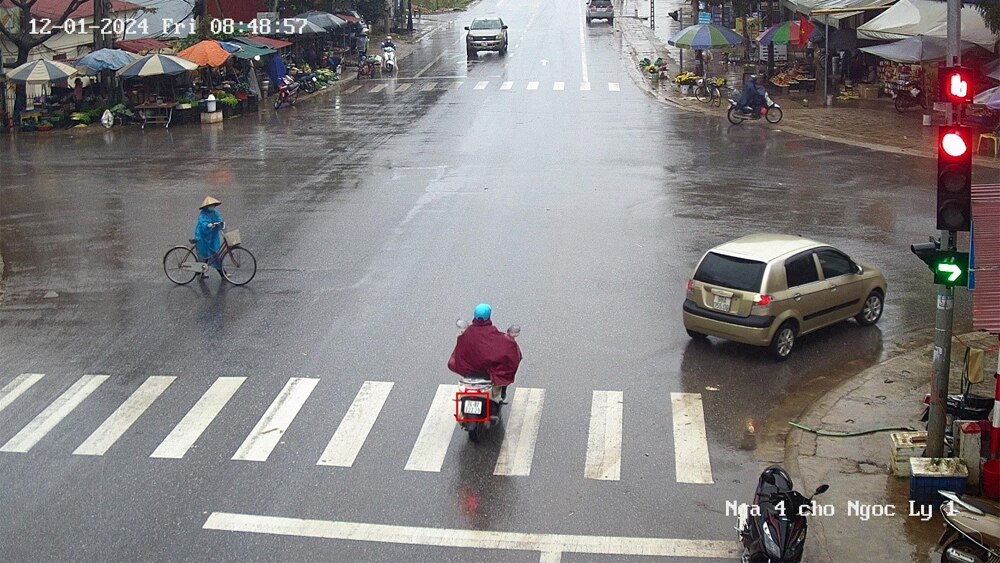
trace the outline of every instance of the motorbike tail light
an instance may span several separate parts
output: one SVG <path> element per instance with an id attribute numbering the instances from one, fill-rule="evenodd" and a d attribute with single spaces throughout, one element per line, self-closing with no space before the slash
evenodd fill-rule
<path id="1" fill-rule="evenodd" d="M 761 116 L 766 116 L 767 112 L 767 108 L 766 107 L 762 107 L 760 111 Z"/>
<path id="2" fill-rule="evenodd" d="M 754 303 L 759 306 L 767 306 L 771 303 L 773 299 L 770 295 L 762 294 L 756 294 L 754 297 Z"/>

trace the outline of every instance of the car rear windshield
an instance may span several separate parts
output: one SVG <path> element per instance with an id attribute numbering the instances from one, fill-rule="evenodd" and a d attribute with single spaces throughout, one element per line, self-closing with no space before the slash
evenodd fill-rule
<path id="1" fill-rule="evenodd" d="M 760 292 L 763 276 L 766 264 L 762 262 L 727 256 L 709 252 L 702 261 L 693 278 L 700 282 L 743 291 Z"/>
<path id="2" fill-rule="evenodd" d="M 602 8 L 609 7 L 611 4 L 610 0 L 592 0 L 591 5 L 591 6 L 596 7 Z"/>

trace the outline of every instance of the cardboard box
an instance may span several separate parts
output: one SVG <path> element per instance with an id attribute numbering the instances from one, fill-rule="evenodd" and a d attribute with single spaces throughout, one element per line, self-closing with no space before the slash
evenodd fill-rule
<path id="1" fill-rule="evenodd" d="M 855 87 L 861 99 L 878 99 L 880 87 L 876 84 L 856 84 Z"/>
<path id="2" fill-rule="evenodd" d="M 207 113 L 201 113 L 201 123 L 219 123 L 223 121 L 223 112 L 219 111 Z"/>

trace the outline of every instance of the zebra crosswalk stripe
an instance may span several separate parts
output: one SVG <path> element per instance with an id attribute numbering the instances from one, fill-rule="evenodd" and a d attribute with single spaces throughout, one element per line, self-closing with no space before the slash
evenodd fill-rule
<path id="1" fill-rule="evenodd" d="M 194 444 L 245 381 L 247 377 L 220 377 L 211 386 L 166 437 L 149 457 L 160 458 L 181 459 Z"/>
<path id="2" fill-rule="evenodd" d="M 431 81 L 433 82 L 429 82 L 422 87 L 420 91 L 429 91 L 434 90 L 437 86 L 437 82 Z"/>
<path id="3" fill-rule="evenodd" d="M 380 92 L 387 87 L 387 84 L 383 83 L 384 84 L 379 84 L 373 87 L 368 91 L 371 93 L 378 93 Z"/>
<path id="4" fill-rule="evenodd" d="M 457 81 L 452 83 L 452 85 L 447 89 L 452 90 L 458 90 L 465 83 L 462 81 Z"/>
<path id="5" fill-rule="evenodd" d="M 539 82 L 535 81 L 529 81 L 526 88 L 528 90 L 538 90 L 539 84 Z"/>
<path id="6" fill-rule="evenodd" d="M 614 82 L 610 82 L 609 81 L 608 86 L 609 91 L 616 91 L 614 92 L 620 91 L 620 87 L 619 83 Z"/>
<path id="7" fill-rule="evenodd" d="M 410 89 L 412 85 L 411 83 L 404 83 L 399 85 L 398 85 L 394 91 L 397 93 L 401 93 L 406 91 Z"/>
<path id="8" fill-rule="evenodd" d="M 11 403 L 38 381 L 44 377 L 44 374 L 30 373 L 28 374 L 22 374 L 16 377 L 9 383 L 0 390 L 0 413 Z"/>
<path id="9" fill-rule="evenodd" d="M 557 91 L 561 91 L 565 89 L 565 83 L 563 82 L 555 82 L 553 85 L 553 90 Z"/>
<path id="10" fill-rule="evenodd" d="M 78 380 L 20 431 L 3 445 L 0 450 L 4 452 L 27 452 L 61 421 L 73 411 L 78 405 L 98 388 L 110 376 L 104 375 L 85 375 Z"/>
<path id="11" fill-rule="evenodd" d="M 394 384 L 390 382 L 365 381 L 316 465 L 347 467 L 351 467 L 374 425 Z"/>
<path id="12" fill-rule="evenodd" d="M 489 82 L 487 81 L 479 81 L 474 88 L 474 90 L 483 90 L 488 87 Z"/>
<path id="13" fill-rule="evenodd" d="M 232 458 L 233 460 L 265 461 L 281 439 L 283 435 L 319 381 L 314 378 L 290 378 L 284 387 Z"/>
<path id="14" fill-rule="evenodd" d="M 513 82 L 511 81 L 506 81 L 501 84 L 500 89 L 501 90 L 511 90 L 513 86 Z"/>
<path id="15" fill-rule="evenodd" d="M 414 471 L 440 472 L 456 426 L 454 401 L 459 386 L 451 384 L 442 384 L 438 387 L 422 427 L 404 469 Z"/>
<path id="16" fill-rule="evenodd" d="M 713 484 L 707 440 L 702 399 L 701 394 L 683 393 L 671 393 L 673 421 L 676 480 L 682 483 Z"/>
<path id="17" fill-rule="evenodd" d="M 585 478 L 601 480 L 620 480 L 623 415 L 623 391 L 600 391 L 594 390 L 593 395 L 585 470 Z"/>
<path id="18" fill-rule="evenodd" d="M 138 419 L 165 390 L 172 384 L 176 377 L 172 376 L 151 376 L 146 379 L 135 392 L 84 441 L 72 454 L 77 455 L 103 455 Z"/>
<path id="19" fill-rule="evenodd" d="M 345 95 L 349 95 L 354 93 L 361 89 L 363 87 L 360 85 L 355 85 L 346 89 L 344 92 Z"/>
<path id="20" fill-rule="evenodd" d="M 529 475 L 538 432 L 540 425 L 541 414 L 544 398 L 544 389 L 520 387 L 515 390 L 510 410 L 510 416 L 493 475 L 512 475 L 525 476 Z"/>
<path id="21" fill-rule="evenodd" d="M 580 90 L 583 91 L 590 91 L 591 89 L 591 83 L 587 82 L 583 82 L 582 84 L 581 82 Z"/>

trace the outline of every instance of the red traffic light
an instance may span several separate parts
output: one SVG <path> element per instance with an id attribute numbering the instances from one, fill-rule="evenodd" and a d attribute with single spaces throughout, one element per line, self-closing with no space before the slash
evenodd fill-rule
<path id="1" fill-rule="evenodd" d="M 972 69 L 959 66 L 953 67 L 944 67 L 939 70 L 940 87 L 940 91 L 943 101 L 960 104 L 972 102 L 974 95 L 974 88 L 975 76 Z"/>
<path id="2" fill-rule="evenodd" d="M 963 156 L 968 152 L 969 148 L 968 144 L 961 134 L 954 131 L 949 131 L 942 136 L 941 141 L 941 149 L 948 155 L 955 158 Z"/>

